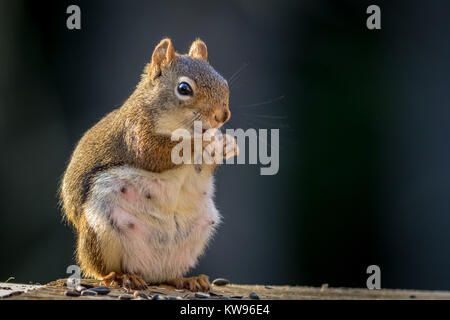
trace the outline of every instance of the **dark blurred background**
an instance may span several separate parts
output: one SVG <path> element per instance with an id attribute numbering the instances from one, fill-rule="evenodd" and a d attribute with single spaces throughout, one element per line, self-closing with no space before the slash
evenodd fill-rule
<path id="1" fill-rule="evenodd" d="M 222 166 L 217 175 L 217 205 L 224 217 L 224 223 L 194 273 L 208 273 L 212 278 L 220 276 L 241 283 L 319 285 L 364 287 L 367 279 L 366 267 L 373 264 L 381 266 L 381 287 L 450 290 L 450 142 L 450 40 L 449 3 L 445 1 L 272 1 L 48 1 L 0 0 L 0 201 L 0 282 L 14 276 L 17 282 L 45 282 L 66 276 L 66 267 L 73 263 L 74 236 L 70 228 L 62 223 L 56 195 L 59 181 L 75 144 L 85 131 L 109 111 L 121 105 L 133 90 L 156 44 L 165 36 L 171 37 L 178 52 L 186 52 L 194 38 L 199 37 L 208 44 L 210 63 L 228 79 L 240 69 L 231 89 L 232 118 L 228 128 L 280 128 L 280 169 L 276 176 L 259 176 L 259 165 Z M 81 6 L 82 30 L 66 29 L 66 9 L 71 3 Z M 368 31 L 366 9 L 371 3 L 381 6 L 381 30 Z"/>

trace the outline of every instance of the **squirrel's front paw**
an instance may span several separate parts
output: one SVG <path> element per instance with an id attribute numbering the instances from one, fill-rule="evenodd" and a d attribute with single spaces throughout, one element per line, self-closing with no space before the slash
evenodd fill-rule
<path id="1" fill-rule="evenodd" d="M 207 152 L 206 157 L 210 159 L 207 160 L 217 163 L 222 163 L 222 159 L 228 159 L 239 154 L 239 148 L 237 142 L 235 138 L 227 134 L 219 134 L 213 136 L 210 143 L 209 141 L 204 150 Z"/>
<path id="2" fill-rule="evenodd" d="M 239 152 L 239 147 L 235 138 L 234 137 L 227 134 L 224 134 L 224 151 L 223 155 L 224 159 L 227 159 L 236 156 L 238 156 Z"/>

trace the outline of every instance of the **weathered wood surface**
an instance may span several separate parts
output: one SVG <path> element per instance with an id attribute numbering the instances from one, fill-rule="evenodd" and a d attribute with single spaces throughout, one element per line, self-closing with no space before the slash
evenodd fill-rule
<path id="1" fill-rule="evenodd" d="M 341 299 L 399 299 L 403 300 L 426 299 L 450 299 L 450 292 L 446 291 L 393 290 L 389 289 L 375 290 L 348 288 L 330 288 L 324 285 L 320 288 L 299 286 L 283 286 L 249 285 L 228 284 L 224 286 L 212 286 L 212 294 L 208 299 L 232 299 L 230 300 L 250 299 L 249 294 L 253 292 L 257 294 L 260 299 L 332 300 Z M 118 287 L 111 288 L 111 292 L 106 295 L 87 296 L 71 297 L 66 295 L 66 280 L 61 279 L 42 286 L 25 285 L 6 283 L 0 283 L 0 293 L 1 299 L 25 299 L 29 300 L 34 299 L 49 299 L 53 300 L 64 299 L 90 299 L 97 300 L 99 299 L 118 300 L 121 295 L 123 299 L 133 297 L 133 292 L 127 292 L 123 289 Z M 163 299 L 204 299 L 187 290 L 181 291 L 175 291 L 173 287 L 165 285 L 157 287 L 151 287 L 147 290 L 139 292 L 144 294 L 136 299 L 151 299 L 156 296 Z M 82 284 L 96 286 L 100 285 L 99 281 L 83 279 Z"/>
<path id="2" fill-rule="evenodd" d="M 28 292 L 28 291 L 38 289 L 42 287 L 41 285 L 29 285 L 10 283 L 1 283 L 0 281 L 0 298 Z"/>

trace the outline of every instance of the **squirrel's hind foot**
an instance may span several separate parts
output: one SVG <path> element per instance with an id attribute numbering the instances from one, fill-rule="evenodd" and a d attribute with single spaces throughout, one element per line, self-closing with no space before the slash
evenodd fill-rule
<path id="1" fill-rule="evenodd" d="M 107 286 L 111 286 L 115 284 L 122 286 L 126 291 L 133 290 L 144 290 L 148 288 L 146 282 L 140 276 L 131 274 L 124 274 L 112 271 L 106 276 L 101 279 L 102 283 Z"/>
<path id="2" fill-rule="evenodd" d="M 211 286 L 209 281 L 209 277 L 207 275 L 201 274 L 201 275 L 194 277 L 187 278 L 181 277 L 167 282 L 167 284 L 171 285 L 177 288 L 178 289 L 187 289 L 194 292 L 201 291 L 205 292 L 209 292 Z"/>

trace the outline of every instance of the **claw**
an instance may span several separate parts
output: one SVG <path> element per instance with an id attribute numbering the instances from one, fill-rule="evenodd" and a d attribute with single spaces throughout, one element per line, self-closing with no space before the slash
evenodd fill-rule
<path id="1" fill-rule="evenodd" d="M 213 136 L 212 141 L 208 143 L 205 147 L 206 154 L 207 160 L 206 158 L 207 163 L 214 161 L 216 163 L 222 163 L 222 160 L 226 160 L 239 154 L 239 148 L 237 142 L 235 138 L 227 134 Z"/>
<path id="2" fill-rule="evenodd" d="M 184 278 L 183 277 L 175 279 L 171 281 L 167 282 L 167 284 L 171 285 L 177 288 L 178 289 L 187 289 L 194 292 L 201 291 L 205 292 L 209 292 L 210 290 L 210 286 L 209 277 L 203 274 L 196 277 Z"/>
<path id="3" fill-rule="evenodd" d="M 124 287 L 124 289 L 128 291 L 133 290 L 143 290 L 147 289 L 147 285 L 145 281 L 141 277 L 137 275 L 117 273 L 115 272 L 111 272 L 106 276 L 101 279 L 102 283 L 107 286 L 111 286 L 115 283 Z"/>
<path id="4" fill-rule="evenodd" d="M 127 291 L 134 290 L 145 290 L 148 288 L 146 282 L 139 276 L 135 275 L 125 274 L 123 278 L 123 286 Z"/>
<path id="5" fill-rule="evenodd" d="M 100 279 L 102 284 L 106 286 L 112 286 L 116 283 L 119 285 L 123 284 L 122 283 L 123 274 L 112 271 L 107 275 L 104 277 L 103 277 Z"/>

